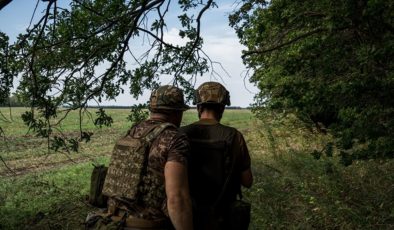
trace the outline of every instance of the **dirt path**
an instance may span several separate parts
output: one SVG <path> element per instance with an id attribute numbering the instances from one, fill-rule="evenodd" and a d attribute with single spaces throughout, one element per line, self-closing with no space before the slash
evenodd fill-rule
<path id="1" fill-rule="evenodd" d="M 10 161 L 5 162 L 8 166 L 6 168 L 3 161 L 0 164 L 3 164 L 2 169 L 0 172 L 0 178 L 5 178 L 15 176 L 19 176 L 24 175 L 35 172 L 42 172 L 51 170 L 65 166 L 69 165 L 82 163 L 92 161 L 93 164 L 93 158 L 104 156 L 110 156 L 111 153 L 104 153 L 95 155 L 74 157 L 65 156 L 57 160 L 52 160 L 47 156 L 42 156 L 32 159 L 33 158 Z"/>

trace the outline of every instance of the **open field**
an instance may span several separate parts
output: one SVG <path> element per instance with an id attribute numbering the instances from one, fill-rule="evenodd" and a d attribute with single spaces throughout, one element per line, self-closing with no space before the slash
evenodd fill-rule
<path id="1" fill-rule="evenodd" d="M 236 127 L 244 134 L 250 150 L 255 178 L 254 186 L 248 191 L 244 191 L 245 199 L 252 202 L 252 221 L 250 229 L 394 229 L 394 160 L 358 162 L 348 167 L 340 165 L 337 157 L 323 157 L 317 160 L 309 153 L 316 149 L 321 150 L 326 143 L 330 141 L 330 136 L 322 136 L 313 131 L 303 128 L 296 119 L 290 117 L 285 123 L 275 123 L 268 117 L 261 121 L 256 119 L 249 110 L 234 110 L 225 112 L 222 123 Z M 106 111 L 113 116 L 114 122 L 111 127 L 96 128 L 86 115 L 83 121 L 84 127 L 89 131 L 94 132 L 91 142 L 81 144 L 80 152 L 70 154 L 48 152 L 46 140 L 35 137 L 33 133 L 29 132 L 20 119 L 20 114 L 24 112 L 23 108 L 12 109 L 14 122 L 10 123 L 0 120 L 0 124 L 6 136 L 0 139 L 0 155 L 8 167 L 0 161 L 0 229 L 84 229 L 82 223 L 88 211 L 95 209 L 87 204 L 86 199 L 89 190 L 90 174 L 93 168 L 92 163 L 108 163 L 108 159 L 115 140 L 125 133 L 131 124 L 126 119 L 129 111 L 114 109 Z M 77 113 L 71 113 L 61 128 L 66 135 L 77 135 L 79 131 Z M 189 124 L 197 119 L 197 114 L 193 111 L 187 111 L 181 124 Z M 8 114 L 8 109 L 0 109 L 4 115 Z"/>
<path id="2" fill-rule="evenodd" d="M 53 167 L 74 162 L 95 161 L 95 158 L 101 156 L 108 156 L 111 152 L 115 140 L 124 135 L 132 123 L 126 120 L 130 110 L 122 109 L 117 109 L 107 110 L 108 114 L 112 116 L 114 123 L 109 127 L 105 127 L 101 128 L 95 127 L 89 116 L 85 115 L 82 122 L 84 131 L 94 132 L 90 143 L 81 143 L 81 147 L 79 153 L 66 154 L 68 153 L 53 154 L 53 151 L 48 151 L 48 143 L 46 139 L 36 137 L 23 123 L 19 116 L 27 110 L 23 108 L 12 108 L 12 114 L 13 122 L 6 122 L 2 121 L 1 126 L 6 136 L 2 138 L 0 148 L 1 157 L 13 171 L 10 171 L 4 164 L 0 164 L 0 176 L 14 175 L 18 175 Z M 248 128 L 249 122 L 252 117 L 251 112 L 244 110 L 235 110 L 226 114 L 223 120 L 223 124 L 230 124 L 235 127 L 240 128 Z M 79 121 L 78 112 L 70 113 L 59 128 L 66 136 L 78 137 L 79 133 Z M 193 111 L 186 111 L 181 125 L 189 124 L 197 119 L 197 114 Z M 4 114 L 8 114 L 7 110 L 3 108 L 0 111 Z M 95 109 L 90 112 L 94 115 Z M 59 119 L 63 116 L 59 115 Z M 53 123 L 57 122 L 54 119 Z"/>

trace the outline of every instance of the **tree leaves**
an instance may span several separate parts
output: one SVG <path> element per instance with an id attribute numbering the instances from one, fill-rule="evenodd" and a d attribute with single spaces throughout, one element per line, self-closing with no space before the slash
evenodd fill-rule
<path id="1" fill-rule="evenodd" d="M 103 126 L 105 126 L 110 127 L 113 122 L 113 120 L 111 116 L 108 116 L 103 108 L 99 108 L 99 111 L 96 112 L 97 117 L 94 122 L 95 127 L 96 126 L 99 126 L 101 128 Z"/>
<path id="2" fill-rule="evenodd" d="M 15 55 L 13 51 L 14 47 L 9 45 L 9 39 L 7 35 L 1 32 L 0 33 L 0 104 L 8 104 L 8 100 L 10 96 L 10 91 L 13 86 L 13 81 L 18 70 L 18 65 L 14 62 Z"/>
<path id="3" fill-rule="evenodd" d="M 251 81 L 256 83 L 261 91 L 258 97 L 260 105 L 275 111 L 294 113 L 304 121 L 312 122 L 333 134 L 337 141 L 337 147 L 343 150 L 344 163 L 351 163 L 351 159 L 364 159 L 386 157 L 394 157 L 394 121 L 394 99 L 388 95 L 393 95 L 394 84 L 393 63 L 390 57 L 394 56 L 393 36 L 392 21 L 393 4 L 383 1 L 359 1 L 355 0 L 339 1 L 300 1 L 280 0 L 270 1 L 244 0 L 237 11 L 230 16 L 230 23 L 235 29 L 241 41 L 247 48 L 243 53 L 244 63 L 254 71 Z"/>
<path id="4" fill-rule="evenodd" d="M 19 36 L 16 43 L 10 47 L 7 36 L 0 33 L 0 68 L 2 77 L 0 81 L 0 105 L 9 99 L 13 80 L 17 73 L 20 74 L 20 83 L 17 90 L 18 98 L 31 107 L 31 112 L 24 114 L 24 120 L 31 130 L 41 136 L 52 140 L 53 150 L 68 149 L 73 150 L 78 148 L 76 141 L 89 140 L 91 136 L 80 127 L 80 138 L 64 138 L 57 130 L 64 118 L 60 118 L 59 122 L 52 123 L 51 119 L 55 118 L 62 106 L 67 106 L 64 117 L 72 110 L 85 110 L 91 101 L 100 102 L 113 99 L 124 92 L 125 85 L 129 85 L 129 93 L 136 98 L 146 89 L 154 89 L 159 83 L 158 79 L 163 75 L 172 77 L 175 84 L 184 85 L 186 75 L 191 80 L 208 71 L 208 59 L 202 49 L 203 40 L 200 35 L 200 20 L 206 10 L 216 5 L 212 0 L 203 1 L 197 0 L 178 1 L 180 9 L 177 13 L 181 25 L 179 30 L 185 45 L 172 44 L 165 41 L 166 24 L 168 12 L 174 10 L 169 0 L 126 1 L 122 0 L 72 0 L 69 6 L 57 7 L 62 3 L 55 1 L 46 1 L 47 7 L 35 25 Z M 109 125 L 113 122 L 111 117 L 106 115 L 105 111 L 100 109 L 94 122 L 98 126 Z M 139 119 L 145 117 L 144 113 L 132 112 Z M 140 43 L 150 45 L 134 45 Z"/>
<path id="5" fill-rule="evenodd" d="M 127 118 L 127 120 L 131 121 L 134 124 L 138 123 L 146 119 L 147 119 L 148 115 L 148 111 L 146 111 L 147 107 L 146 104 L 139 104 L 133 106 L 130 112 L 130 114 Z"/>

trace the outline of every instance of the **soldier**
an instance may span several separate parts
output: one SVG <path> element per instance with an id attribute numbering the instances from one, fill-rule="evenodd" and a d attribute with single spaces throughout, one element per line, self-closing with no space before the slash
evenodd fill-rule
<path id="1" fill-rule="evenodd" d="M 206 82 L 196 89 L 194 104 L 197 104 L 197 108 L 199 121 L 180 129 L 186 133 L 190 141 L 192 149 L 189 166 L 190 190 L 193 202 L 194 224 L 194 229 L 214 229 L 218 230 L 223 229 L 248 229 L 250 214 L 250 204 L 237 200 L 237 195 L 242 196 L 241 191 L 241 185 L 250 189 L 253 181 L 251 169 L 251 161 L 245 141 L 241 133 L 234 128 L 220 124 L 221 119 L 226 105 L 230 105 L 229 92 L 220 83 L 214 82 Z M 243 210 L 239 209 L 239 203 L 247 209 Z"/>
<path id="2" fill-rule="evenodd" d="M 95 229 L 177 229 L 187 230 L 192 229 L 192 212 L 187 173 L 187 157 L 190 147 L 186 136 L 177 130 L 182 119 L 183 112 L 189 108 L 184 102 L 182 91 L 176 87 L 167 85 L 160 87 L 152 92 L 149 106 L 150 118 L 132 127 L 124 138 L 120 139 L 115 146 L 104 185 L 103 194 L 109 196 L 108 203 L 108 212 L 104 217 L 95 223 Z M 146 150 L 140 151 L 142 143 L 148 144 Z"/>

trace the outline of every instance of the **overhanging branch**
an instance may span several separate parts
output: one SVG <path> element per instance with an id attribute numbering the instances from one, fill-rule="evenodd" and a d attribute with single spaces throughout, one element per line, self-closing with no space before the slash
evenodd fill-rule
<path id="1" fill-rule="evenodd" d="M 12 0 L 0 0 L 0 10 L 10 3 Z"/>
<path id="2" fill-rule="evenodd" d="M 209 0 L 206 5 L 202 8 L 197 17 L 196 22 L 197 20 L 196 36 L 195 40 L 193 44 L 185 58 L 182 64 L 179 69 L 175 74 L 175 81 L 176 81 L 179 74 L 183 69 L 185 65 L 188 61 L 189 59 L 192 55 L 197 46 L 201 39 L 200 35 L 201 29 L 200 30 L 201 24 L 201 18 L 205 11 L 209 9 L 213 3 L 213 0 Z"/>

